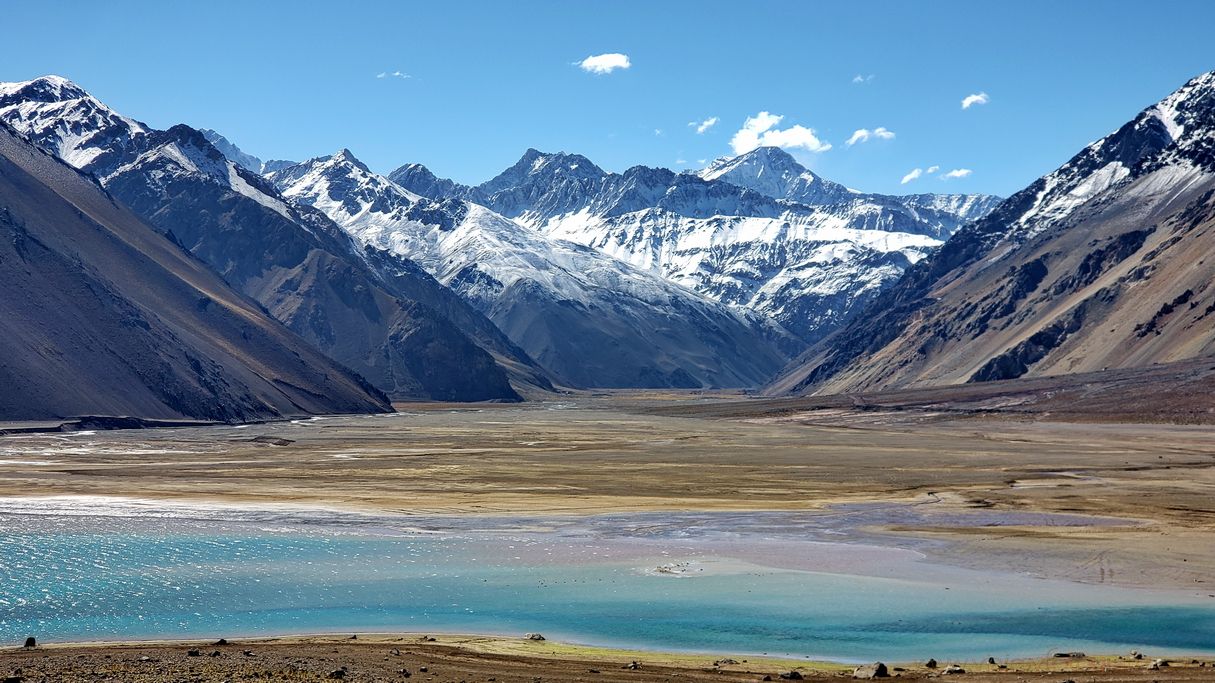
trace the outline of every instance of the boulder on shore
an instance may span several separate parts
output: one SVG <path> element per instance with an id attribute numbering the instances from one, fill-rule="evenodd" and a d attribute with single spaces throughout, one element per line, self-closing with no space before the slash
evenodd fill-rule
<path id="1" fill-rule="evenodd" d="M 852 676 L 855 679 L 864 679 L 864 680 L 889 677 L 890 675 L 887 666 L 881 662 L 874 662 L 873 664 L 865 665 L 855 669 Z"/>

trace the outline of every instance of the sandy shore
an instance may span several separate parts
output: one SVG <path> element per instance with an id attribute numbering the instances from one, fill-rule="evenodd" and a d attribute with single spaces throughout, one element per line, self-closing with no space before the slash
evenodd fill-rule
<path id="1" fill-rule="evenodd" d="M 506 638 L 470 636 L 419 636 L 415 634 L 360 634 L 353 641 L 349 635 L 240 640 L 217 646 L 216 641 L 74 644 L 0 651 L 0 675 L 19 676 L 21 681 L 95 682 L 100 681 L 195 683 L 246 680 L 314 681 L 323 680 L 370 681 L 412 680 L 439 683 L 534 683 L 538 681 L 628 681 L 634 683 L 667 683 L 671 681 L 741 681 L 782 680 L 780 675 L 796 671 L 806 680 L 825 681 L 851 677 L 854 666 L 804 661 L 615 650 Z M 1212 662 L 1174 658 L 1166 668 L 1151 669 L 1151 658 L 1137 660 L 1129 656 L 1064 658 L 1000 663 L 960 663 L 966 673 L 947 676 L 950 681 L 1211 681 Z M 942 662 L 935 670 L 918 663 L 888 663 L 891 675 L 916 681 L 938 677 L 950 662 Z"/>

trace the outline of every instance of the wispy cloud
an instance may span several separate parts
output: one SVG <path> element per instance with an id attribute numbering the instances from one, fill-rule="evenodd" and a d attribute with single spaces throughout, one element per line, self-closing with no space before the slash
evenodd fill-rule
<path id="1" fill-rule="evenodd" d="M 990 99 L 988 95 L 984 92 L 967 95 L 961 102 L 961 108 L 964 110 L 976 105 L 983 105 L 988 103 Z"/>
<path id="2" fill-rule="evenodd" d="M 940 169 L 939 165 L 931 165 L 925 169 L 919 168 L 915 168 L 904 176 L 901 181 L 901 184 L 906 184 L 927 175 L 931 175 L 937 173 Z M 961 175 L 951 177 L 963 177 L 971 172 L 966 169 L 957 169 L 962 172 Z"/>
<path id="3" fill-rule="evenodd" d="M 864 75 L 858 74 L 853 77 L 851 82 L 854 84 L 866 84 L 870 82 L 874 79 L 875 75 L 873 74 Z"/>
<path id="4" fill-rule="evenodd" d="M 741 129 L 735 133 L 730 142 L 731 147 L 736 155 L 744 154 L 762 146 L 771 146 L 789 149 L 802 149 L 810 152 L 821 153 L 831 149 L 832 145 L 818 138 L 814 130 L 800 125 L 794 125 L 784 129 L 777 129 L 776 126 L 783 120 L 784 116 L 762 111 L 752 117 L 747 117 Z"/>
<path id="5" fill-rule="evenodd" d="M 888 140 L 895 138 L 895 133 L 883 127 L 879 127 L 872 130 L 866 129 L 857 129 L 845 143 L 849 148 L 855 144 L 867 142 L 872 139 Z"/>
<path id="6" fill-rule="evenodd" d="M 595 74 L 609 74 L 618 69 L 629 69 L 631 66 L 631 61 L 628 55 L 620 53 L 606 53 L 602 54 L 589 56 L 583 60 L 576 63 L 580 68 L 587 72 Z"/>
<path id="7" fill-rule="evenodd" d="M 942 179 L 956 179 L 968 177 L 972 174 L 972 169 L 960 168 L 951 170 L 942 175 Z"/>
<path id="8" fill-rule="evenodd" d="M 655 128 L 653 132 L 656 137 L 660 137 L 664 135 L 664 130 L 659 128 Z"/>
<path id="9" fill-rule="evenodd" d="M 719 117 L 713 116 L 701 121 L 693 121 L 688 123 L 688 126 L 694 127 L 697 134 L 703 134 L 713 127 L 719 122 Z"/>
<path id="10" fill-rule="evenodd" d="M 413 77 L 409 74 L 398 70 L 395 71 L 387 72 L 381 72 L 375 76 L 378 79 L 385 79 L 390 78 L 409 79 Z"/>

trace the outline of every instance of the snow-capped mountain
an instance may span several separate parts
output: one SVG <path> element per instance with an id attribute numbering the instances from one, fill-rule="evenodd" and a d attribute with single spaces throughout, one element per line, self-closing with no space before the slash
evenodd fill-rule
<path id="1" fill-rule="evenodd" d="M 911 269 L 903 279 L 832 337 L 813 349 L 772 388 L 777 392 L 835 392 L 1007 379 L 1148 366 L 1215 354 L 1215 260 L 1209 257 L 1215 249 L 1215 72 L 1197 77 L 1114 132 L 1083 149 L 1069 161 L 1008 199 L 989 215 L 961 229 L 940 250 Z"/>
<path id="2" fill-rule="evenodd" d="M 715 160 L 696 174 L 704 180 L 723 180 L 732 184 L 752 189 L 770 197 L 779 198 L 810 204 L 832 203 L 846 200 L 859 193 L 840 184 L 821 178 L 802 166 L 788 153 L 776 147 L 760 147 L 752 151 L 735 157 L 723 157 Z"/>
<path id="3" fill-rule="evenodd" d="M 485 318 L 419 268 L 399 257 L 369 252 L 320 212 L 286 202 L 267 180 L 226 159 L 200 132 L 181 124 L 162 132 L 120 115 L 77 86 L 59 77 L 49 77 L 23 83 L 0 84 L 0 118 L 49 152 L 97 178 L 108 191 L 211 268 L 306 341 L 358 373 L 392 397 L 455 400 L 518 399 L 507 377 L 521 385 L 549 387 L 543 372 Z"/>
<path id="4" fill-rule="evenodd" d="M 776 369 L 801 345 L 776 326 L 758 316 L 747 317 L 675 285 L 649 271 L 637 268 L 583 245 L 552 238 L 509 219 L 481 205 L 453 197 L 437 200 L 424 198 L 371 171 L 346 150 L 332 156 L 314 159 L 269 175 L 285 197 L 320 210 L 366 244 L 408 257 L 420 264 L 486 314 L 519 345 L 562 380 L 575 386 L 622 387 L 661 386 L 684 387 L 748 387 Z"/>
<path id="5" fill-rule="evenodd" d="M 637 166 L 619 174 L 606 172 L 582 156 L 528 151 L 515 165 L 481 186 L 467 187 L 436 177 L 424 167 L 413 163 L 389 175 L 401 186 L 426 197 L 459 197 L 481 203 L 545 235 L 590 246 L 723 303 L 772 318 L 807 341 L 814 341 L 831 331 L 966 221 L 988 212 L 1000 199 L 981 195 L 920 195 L 896 197 L 859 193 L 816 176 L 779 148 L 761 148 L 735 158 L 719 161 L 697 174 Z"/>

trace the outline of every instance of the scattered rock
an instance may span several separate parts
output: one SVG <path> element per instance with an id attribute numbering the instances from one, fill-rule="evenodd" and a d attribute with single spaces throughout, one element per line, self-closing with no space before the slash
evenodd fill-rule
<path id="1" fill-rule="evenodd" d="M 332 671 L 327 675 L 327 679 L 339 680 L 344 679 L 347 673 L 345 669 L 336 669 Z"/>
<path id="2" fill-rule="evenodd" d="M 151 657 L 149 656 L 143 655 L 145 656 L 139 656 L 138 661 L 143 662 L 151 662 L 153 661 Z"/>
<path id="3" fill-rule="evenodd" d="M 225 638 L 221 638 L 215 642 L 214 645 L 217 646 L 225 646 L 229 644 L 227 640 Z"/>
<path id="4" fill-rule="evenodd" d="M 989 657 L 986 662 L 990 665 L 996 665 L 996 661 L 994 657 Z"/>
<path id="5" fill-rule="evenodd" d="M 402 677 L 407 678 L 411 677 L 412 673 L 408 669 L 402 668 L 398 672 Z"/>
<path id="6" fill-rule="evenodd" d="M 256 655 L 250 650 L 244 650 L 243 649 L 242 654 L 247 657 L 255 657 Z"/>
<path id="7" fill-rule="evenodd" d="M 427 673 L 428 671 L 428 667 L 424 666 L 418 668 L 419 672 L 423 673 Z"/>
<path id="8" fill-rule="evenodd" d="M 1170 663 L 1168 660 L 1162 659 L 1155 659 L 1149 666 L 1149 670 L 1157 670 L 1169 667 Z"/>
<path id="9" fill-rule="evenodd" d="M 725 665 L 737 665 L 739 661 L 729 658 L 724 658 L 726 659 L 721 659 L 714 662 L 713 665 L 717 667 Z"/>
<path id="10" fill-rule="evenodd" d="M 349 639 L 352 640 L 357 640 L 357 634 L 353 635 L 351 635 Z"/>
<path id="11" fill-rule="evenodd" d="M 19 675 L 9 675 L 4 678 L 4 683 L 22 683 L 23 677 Z"/>
<path id="12" fill-rule="evenodd" d="M 961 674 L 966 673 L 965 669 L 958 665 L 954 664 L 945 668 L 942 673 L 946 675 Z"/>
<path id="13" fill-rule="evenodd" d="M 596 669 L 588 669 L 588 672 L 591 673 L 597 674 L 600 673 L 600 670 Z"/>
<path id="14" fill-rule="evenodd" d="M 1141 660 L 1145 657 L 1141 652 L 1133 650 L 1130 654 L 1131 658 L 1137 660 Z"/>
<path id="15" fill-rule="evenodd" d="M 762 677 L 761 681 L 772 681 L 772 677 L 770 675 L 766 675 Z"/>
<path id="16" fill-rule="evenodd" d="M 36 637 L 30 636 L 25 639 L 24 644 L 24 648 L 32 648 L 36 647 Z"/>
<path id="17" fill-rule="evenodd" d="M 201 653 L 199 649 L 189 649 L 186 653 L 188 657 L 200 657 Z"/>
<path id="18" fill-rule="evenodd" d="M 622 669 L 633 670 L 637 670 L 641 668 L 640 663 L 634 660 L 629 664 L 622 667 Z"/>
<path id="19" fill-rule="evenodd" d="M 1083 658 L 1087 655 L 1083 652 L 1072 651 L 1074 652 L 1057 652 L 1052 656 L 1059 658 Z"/>
<path id="20" fill-rule="evenodd" d="M 856 668 L 851 676 L 855 679 L 866 679 L 885 678 L 890 676 L 887 666 L 881 662 L 875 662 L 872 664 L 866 665 Z"/>
<path id="21" fill-rule="evenodd" d="M 535 641 L 545 641 L 546 639 L 542 634 L 538 633 L 526 633 L 524 637 L 525 639 Z"/>
<path id="22" fill-rule="evenodd" d="M 925 664 L 924 666 L 931 669 L 935 669 L 938 665 L 937 660 L 930 658 Z"/>
<path id="23" fill-rule="evenodd" d="M 779 675 L 780 678 L 786 680 L 801 680 L 804 678 L 800 672 L 794 670 Z"/>
<path id="24" fill-rule="evenodd" d="M 208 655 L 211 657 L 221 657 L 222 653 L 218 650 L 214 650 Z"/>
<path id="25" fill-rule="evenodd" d="M 246 440 L 249 443 L 276 446 L 285 446 L 290 445 L 295 442 L 290 439 L 265 435 L 259 435 Z"/>

